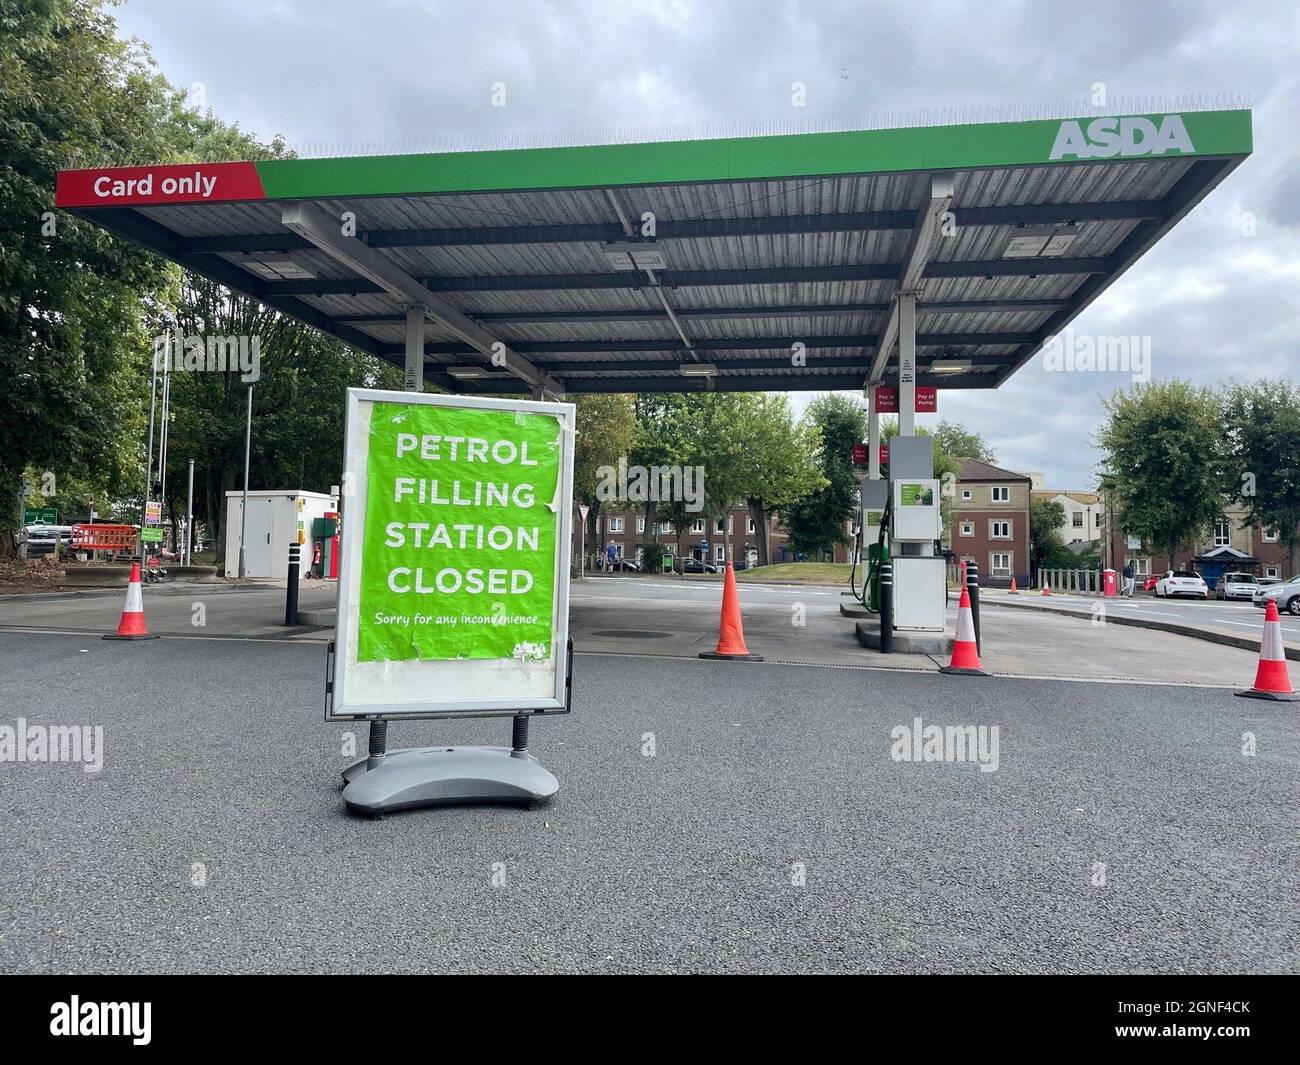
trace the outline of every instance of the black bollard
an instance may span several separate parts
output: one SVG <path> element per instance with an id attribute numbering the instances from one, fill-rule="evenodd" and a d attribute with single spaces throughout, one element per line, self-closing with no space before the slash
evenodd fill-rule
<path id="1" fill-rule="evenodd" d="M 289 547 L 285 611 L 285 626 L 294 626 L 298 625 L 298 591 L 300 547 L 297 543 L 291 543 Z"/>
<path id="2" fill-rule="evenodd" d="M 893 653 L 893 599 L 892 562 L 886 559 L 880 565 L 880 653 Z"/>
<path id="3" fill-rule="evenodd" d="M 980 628 L 979 589 L 979 574 L 978 563 L 972 560 L 967 563 L 966 574 L 967 591 L 969 597 L 976 640 L 977 652 L 982 651 Z"/>

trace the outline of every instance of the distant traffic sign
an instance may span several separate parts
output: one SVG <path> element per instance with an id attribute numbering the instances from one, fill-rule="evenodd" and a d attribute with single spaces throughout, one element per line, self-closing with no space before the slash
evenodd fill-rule
<path id="1" fill-rule="evenodd" d="M 43 508 L 24 508 L 24 524 L 29 525 L 35 524 L 58 525 L 57 509 L 53 507 Z"/>

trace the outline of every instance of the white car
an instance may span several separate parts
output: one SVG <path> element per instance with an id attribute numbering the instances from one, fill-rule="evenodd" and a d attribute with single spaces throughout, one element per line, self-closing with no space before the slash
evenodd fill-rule
<path id="1" fill-rule="evenodd" d="M 1208 587 L 1201 575 L 1189 570 L 1169 570 L 1156 583 L 1153 594 L 1157 597 L 1169 598 L 1185 595 L 1208 600 L 1209 594 Z"/>
<path id="2" fill-rule="evenodd" d="M 1280 611 L 1286 611 L 1293 615 L 1300 616 L 1300 574 L 1284 582 L 1268 585 L 1258 588 L 1253 597 L 1252 602 L 1256 607 L 1264 608 L 1269 599 L 1275 600 Z"/>
<path id="3" fill-rule="evenodd" d="M 1217 582 L 1216 591 L 1217 598 L 1221 600 L 1246 599 L 1252 599 L 1259 586 L 1257 578 L 1252 574 L 1241 572 L 1230 572 L 1222 575 Z"/>

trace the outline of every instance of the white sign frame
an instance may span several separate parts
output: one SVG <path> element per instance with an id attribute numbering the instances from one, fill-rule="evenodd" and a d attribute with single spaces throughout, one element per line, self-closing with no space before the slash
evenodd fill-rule
<path id="1" fill-rule="evenodd" d="M 511 716 L 520 713 L 567 713 L 570 539 L 572 534 L 573 458 L 577 408 L 566 403 L 351 388 L 347 390 L 343 493 L 340 498 L 342 529 L 335 652 L 327 666 L 326 720 Z M 561 427 L 551 657 L 540 663 L 514 659 L 473 659 L 358 662 L 356 657 L 360 600 L 361 567 L 368 494 L 368 454 L 370 417 L 377 403 L 434 406 L 543 414 L 556 417 Z"/>

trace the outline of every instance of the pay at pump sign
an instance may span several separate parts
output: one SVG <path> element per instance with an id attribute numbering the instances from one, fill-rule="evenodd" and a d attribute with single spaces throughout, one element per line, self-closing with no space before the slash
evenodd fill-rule
<path id="1" fill-rule="evenodd" d="M 555 416 L 512 410 L 478 409 L 396 403 L 376 403 L 370 421 L 367 466 L 368 487 L 362 549 L 356 656 L 358 662 L 473 659 L 543 660 L 552 657 L 562 426 Z"/>

